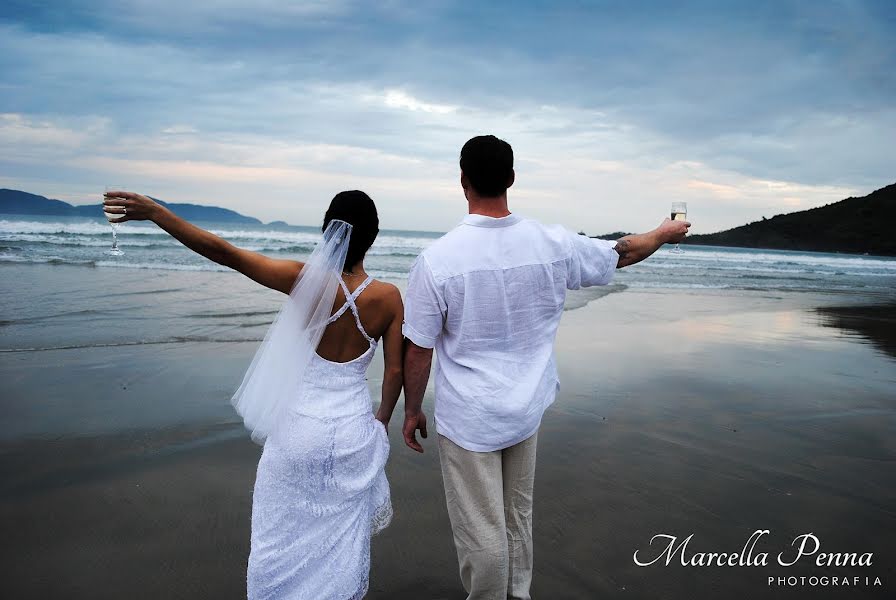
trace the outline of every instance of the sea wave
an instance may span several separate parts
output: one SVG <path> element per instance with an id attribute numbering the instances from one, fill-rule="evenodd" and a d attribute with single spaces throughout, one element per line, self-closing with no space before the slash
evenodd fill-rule
<path id="1" fill-rule="evenodd" d="M 126 256 L 122 259 L 92 259 L 73 257 L 66 257 L 55 255 L 26 255 L 4 252 L 0 252 L 0 263 L 68 265 L 107 268 L 161 270 L 165 271 L 228 272 L 232 269 L 207 260 L 197 259 L 202 262 L 188 263 L 180 263 L 168 260 L 162 261 L 134 261 L 127 257 L 127 246 L 125 246 Z M 377 279 L 398 280 L 406 279 L 408 269 L 401 265 L 391 268 L 387 265 L 382 265 L 377 268 L 368 265 L 367 272 Z"/>
<path id="2" fill-rule="evenodd" d="M 142 340 L 109 342 L 105 343 L 101 342 L 62 345 L 10 348 L 0 348 L 0 353 L 31 352 L 93 348 L 133 346 L 168 344 L 203 343 L 236 343 L 259 342 L 263 339 L 258 337 L 244 338 L 220 338 L 201 336 L 174 336 L 169 338 L 154 340 Z"/>
<path id="3" fill-rule="evenodd" d="M 3 242 L 25 242 L 32 245 L 43 246 L 105 247 L 111 246 L 111 235 L 108 230 L 102 236 L 86 235 L 32 234 L 3 234 L 0 238 Z M 151 248 L 166 248 L 175 247 L 181 245 L 175 240 L 168 241 L 161 237 L 159 241 L 130 239 L 126 242 L 130 247 Z"/>
<path id="4" fill-rule="evenodd" d="M 0 237 L 9 234 L 65 234 L 88 235 L 109 235 L 111 226 L 105 220 L 99 221 L 86 220 L 82 221 L 55 221 L 51 222 L 37 221 L 25 221 L 0 219 Z M 119 224 L 119 231 L 125 231 L 131 235 L 167 235 L 154 226 L 136 225 L 129 223 Z"/>
<path id="5" fill-rule="evenodd" d="M 133 262 L 113 260 L 99 260 L 94 262 L 95 266 L 100 267 L 113 268 L 136 269 L 172 270 L 179 271 L 211 271 L 224 272 L 231 271 L 232 269 L 210 262 L 199 264 L 183 264 L 163 262 Z"/>
<path id="6" fill-rule="evenodd" d="M 111 231 L 108 223 L 101 221 L 29 221 L 0 219 L 0 242 L 11 243 L 15 242 L 46 245 L 99 247 L 108 244 Z M 227 228 L 211 227 L 208 231 L 225 239 L 231 240 L 244 249 L 261 252 L 310 253 L 320 240 L 320 233 L 314 229 L 302 230 Z M 370 251 L 371 255 L 396 256 L 415 256 L 434 240 L 436 236 L 406 235 L 396 232 L 381 232 Z M 152 225 L 124 223 L 119 226 L 118 232 L 124 244 L 134 247 L 150 248 L 179 247 L 180 243 L 165 232 Z"/>
<path id="7" fill-rule="evenodd" d="M 64 264 L 69 265 L 92 266 L 96 266 L 96 261 L 88 259 L 82 259 L 70 258 L 52 255 L 46 256 L 28 256 L 3 252 L 0 255 L 0 263 L 27 263 L 50 264 Z"/>
<path id="8" fill-rule="evenodd" d="M 737 248 L 713 250 L 699 250 L 692 247 L 685 247 L 685 260 L 674 260 L 675 264 L 689 264 L 706 261 L 718 264 L 724 264 L 733 266 L 744 263 L 759 264 L 773 264 L 779 267 L 791 267 L 798 266 L 804 268 L 808 266 L 843 267 L 857 267 L 861 268 L 869 266 L 896 271 L 896 258 L 874 256 L 844 255 L 827 253 L 759 250 Z"/>
<path id="9" fill-rule="evenodd" d="M 186 315 L 191 318 L 234 318 L 260 316 L 268 316 L 275 315 L 280 311 L 276 310 L 263 310 L 259 311 L 222 312 L 216 312 L 194 313 Z"/>

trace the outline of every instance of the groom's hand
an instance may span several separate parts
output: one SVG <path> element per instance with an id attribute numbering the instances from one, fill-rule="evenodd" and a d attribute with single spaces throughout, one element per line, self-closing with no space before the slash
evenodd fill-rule
<path id="1" fill-rule="evenodd" d="M 666 218 L 657 229 L 662 239 L 665 243 L 679 243 L 686 237 L 691 223 L 686 221 L 676 221 Z"/>
<path id="2" fill-rule="evenodd" d="M 424 452 L 422 445 L 417 441 L 416 434 L 416 430 L 420 429 L 421 437 L 427 439 L 426 415 L 421 411 L 414 414 L 410 414 L 406 413 L 403 428 L 403 434 L 406 445 L 412 449 L 420 453 Z"/>

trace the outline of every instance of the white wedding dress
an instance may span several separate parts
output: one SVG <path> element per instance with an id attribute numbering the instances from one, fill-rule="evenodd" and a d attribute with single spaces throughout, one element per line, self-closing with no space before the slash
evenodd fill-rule
<path id="1" fill-rule="evenodd" d="M 266 440 L 257 471 L 252 508 L 251 548 L 247 578 L 249 599 L 330 600 L 361 599 L 367 591 L 370 565 L 370 537 L 387 526 L 392 516 L 389 486 L 384 469 L 390 451 L 385 426 L 374 418 L 365 374 L 378 344 L 362 327 L 355 300 L 371 282 L 370 277 L 351 294 L 340 277 L 347 301 L 326 323 L 332 323 L 350 309 L 360 331 L 369 342 L 368 350 L 352 361 L 337 364 L 314 354 L 304 374 L 301 396 L 289 404 L 284 423 Z"/>

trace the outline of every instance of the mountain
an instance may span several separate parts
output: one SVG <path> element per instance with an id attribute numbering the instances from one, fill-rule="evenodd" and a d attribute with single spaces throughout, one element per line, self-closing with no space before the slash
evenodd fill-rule
<path id="1" fill-rule="evenodd" d="M 684 243 L 688 244 L 813 251 L 859 253 L 878 255 L 896 255 L 896 239 L 892 225 L 896 220 L 896 184 L 891 184 L 863 197 L 854 197 L 813 209 L 780 215 L 717 233 L 688 236 Z"/>
<path id="2" fill-rule="evenodd" d="M 101 216 L 101 207 L 100 203 L 84 205 L 72 205 L 59 200 L 50 199 L 18 190 L 0 189 L 0 214 L 77 216 L 92 217 Z M 160 204 L 165 206 L 186 220 L 225 223 L 262 224 L 260 220 L 236 212 L 225 208 L 184 203 L 169 203 L 153 198 Z"/>
<path id="3" fill-rule="evenodd" d="M 854 197 L 813 209 L 780 215 L 717 233 L 687 236 L 684 244 L 813 251 L 857 253 L 891 256 L 896 254 L 896 236 L 892 233 L 890 224 L 896 220 L 896 184 L 892 184 L 863 197 Z M 608 240 L 615 240 L 629 234 L 621 232 L 591 237 Z"/>

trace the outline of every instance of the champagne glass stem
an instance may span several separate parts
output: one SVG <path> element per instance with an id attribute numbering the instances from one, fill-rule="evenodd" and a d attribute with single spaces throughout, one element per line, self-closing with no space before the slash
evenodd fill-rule
<path id="1" fill-rule="evenodd" d="M 113 256 L 120 256 L 125 253 L 119 248 L 117 240 L 117 235 L 119 224 L 111 222 L 111 219 L 109 223 L 111 227 L 113 237 L 112 242 L 112 246 L 106 253 Z M 108 192 L 126 189 L 124 186 L 106 186 L 105 191 Z M 107 219 L 119 218 L 123 215 L 116 213 L 104 213 Z"/>
<path id="2" fill-rule="evenodd" d="M 687 202 L 673 202 L 671 209 L 671 220 L 686 220 L 687 216 Z M 679 254 L 683 253 L 678 242 L 671 252 L 675 254 Z"/>

